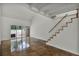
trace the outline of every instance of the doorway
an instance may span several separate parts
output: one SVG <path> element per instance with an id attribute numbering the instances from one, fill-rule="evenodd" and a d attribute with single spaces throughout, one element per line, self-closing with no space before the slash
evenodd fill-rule
<path id="1" fill-rule="evenodd" d="M 29 44 L 30 38 L 30 27 L 28 26 L 21 26 L 15 25 L 11 25 L 11 32 L 10 33 L 11 37 L 10 35 L 11 39 L 11 52 L 20 51 L 26 50 L 26 49 L 30 47 L 30 42 Z"/>

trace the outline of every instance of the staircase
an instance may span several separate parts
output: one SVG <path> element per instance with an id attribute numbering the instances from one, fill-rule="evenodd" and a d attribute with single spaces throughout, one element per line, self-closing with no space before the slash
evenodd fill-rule
<path id="1" fill-rule="evenodd" d="M 59 34 L 62 33 L 60 32 L 64 30 L 64 28 L 67 28 L 69 24 L 71 24 L 72 23 L 74 19 L 78 18 L 78 10 L 76 14 L 68 15 L 66 13 L 65 17 L 64 15 L 60 21 L 58 21 L 58 23 L 49 31 L 50 35 L 48 36 L 50 36 L 48 40 L 45 42 L 49 42 L 50 41 Z M 70 17 L 70 18 L 69 19 L 69 17 Z"/>

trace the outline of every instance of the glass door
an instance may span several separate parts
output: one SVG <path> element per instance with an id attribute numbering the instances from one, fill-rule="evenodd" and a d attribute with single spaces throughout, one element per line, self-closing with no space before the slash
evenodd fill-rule
<path id="1" fill-rule="evenodd" d="M 30 47 L 30 45 L 27 39 L 27 35 L 29 35 L 29 31 L 26 29 L 30 27 L 23 26 L 11 25 L 11 52 L 17 51 L 21 51 L 26 49 L 26 48 Z"/>
<path id="2" fill-rule="evenodd" d="M 18 50 L 17 49 L 17 40 L 16 36 L 17 32 L 16 29 L 16 25 L 11 25 L 11 52 Z"/>

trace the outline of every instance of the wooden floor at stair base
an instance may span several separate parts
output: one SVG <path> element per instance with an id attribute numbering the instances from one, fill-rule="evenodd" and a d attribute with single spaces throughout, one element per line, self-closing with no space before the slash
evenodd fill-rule
<path id="1" fill-rule="evenodd" d="M 2 56 L 1 44 L 0 45 L 0 56 Z"/>
<path id="2" fill-rule="evenodd" d="M 25 50 L 21 51 L 17 51 L 10 53 L 10 50 L 4 51 L 4 48 L 3 51 L 3 55 L 7 55 L 6 56 L 8 55 L 17 56 L 78 56 L 76 55 L 71 53 L 58 49 L 54 47 L 49 46 L 44 43 L 46 42 L 38 39 L 32 38 L 31 39 L 31 47 Z M 10 45 L 6 45 L 8 46 L 7 50 L 8 49 Z"/>

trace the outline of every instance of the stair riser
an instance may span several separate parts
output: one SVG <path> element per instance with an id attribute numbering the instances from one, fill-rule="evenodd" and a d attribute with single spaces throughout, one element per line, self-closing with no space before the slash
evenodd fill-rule
<path id="1" fill-rule="evenodd" d="M 76 18 L 71 18 L 71 21 L 67 22 L 65 22 L 66 24 L 60 27 L 62 28 L 58 29 L 58 31 L 56 31 L 54 35 L 53 34 L 51 38 L 50 36 L 50 39 L 47 41 L 49 41 L 55 37 L 57 36 L 57 34 L 61 33 L 62 30 L 64 30 L 64 28 L 68 27 L 68 25 L 74 21 L 72 20 Z"/>

